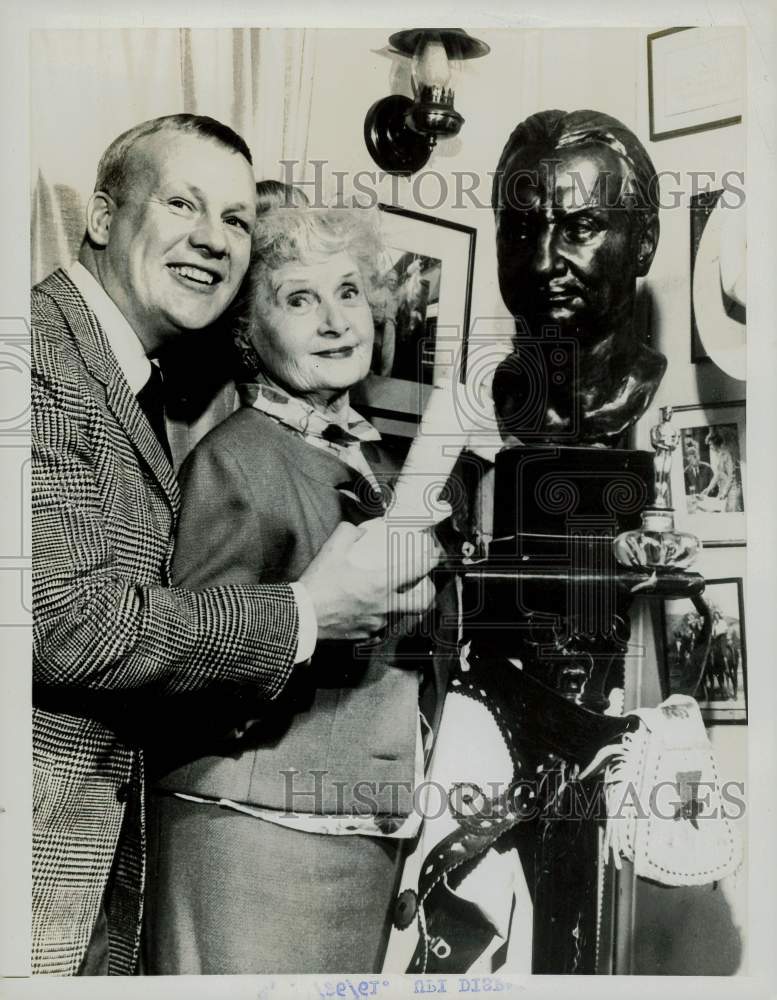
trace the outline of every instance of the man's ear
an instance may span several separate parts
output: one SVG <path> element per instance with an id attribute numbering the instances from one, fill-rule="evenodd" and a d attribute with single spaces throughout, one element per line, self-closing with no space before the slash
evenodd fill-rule
<path id="1" fill-rule="evenodd" d="M 647 274 L 649 270 L 656 252 L 660 230 L 660 225 L 657 213 L 645 213 L 642 218 L 639 233 L 637 252 L 637 276 L 641 277 Z"/>
<path id="2" fill-rule="evenodd" d="M 104 191 L 95 191 L 91 196 L 87 204 L 86 217 L 86 228 L 88 237 L 93 244 L 103 247 L 108 245 L 110 227 L 116 207 L 114 200 Z"/>

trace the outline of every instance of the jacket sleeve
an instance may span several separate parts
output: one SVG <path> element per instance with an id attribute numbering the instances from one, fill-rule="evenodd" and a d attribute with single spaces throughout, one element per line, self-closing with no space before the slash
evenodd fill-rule
<path id="1" fill-rule="evenodd" d="M 288 585 L 225 585 L 196 592 L 158 584 L 160 559 L 152 553 L 146 563 L 118 552 L 107 528 L 101 494 L 103 473 L 94 449 L 87 442 L 82 415 L 90 401 L 78 398 L 78 379 L 54 378 L 46 365 L 36 365 L 33 348 L 32 397 L 32 516 L 33 520 L 34 682 L 48 688 L 131 692 L 148 686 L 165 693 L 191 692 L 219 683 L 255 685 L 258 695 L 272 700 L 282 691 L 292 671 L 297 642 L 298 618 L 294 596 Z M 61 374 L 68 364 L 65 357 L 56 370 Z M 138 537 L 136 544 L 141 550 L 147 540 Z"/>

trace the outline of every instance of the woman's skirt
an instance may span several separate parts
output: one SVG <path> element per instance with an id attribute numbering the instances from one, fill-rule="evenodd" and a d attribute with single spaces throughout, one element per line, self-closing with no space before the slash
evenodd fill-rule
<path id="1" fill-rule="evenodd" d="M 153 795 L 149 804 L 149 851 L 144 939 L 144 972 L 151 974 L 243 974 L 368 973 L 380 970 L 390 925 L 390 914 L 400 863 L 402 841 L 362 836 L 314 834 L 287 828 L 232 810 L 164 795 Z"/>

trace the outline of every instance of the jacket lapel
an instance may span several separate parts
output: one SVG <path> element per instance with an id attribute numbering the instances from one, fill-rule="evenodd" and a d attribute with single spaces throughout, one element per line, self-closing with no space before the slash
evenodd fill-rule
<path id="1" fill-rule="evenodd" d="M 55 298 L 72 331 L 79 350 L 90 373 L 105 386 L 107 405 L 123 428 L 129 440 L 144 460 L 161 487 L 174 513 L 178 512 L 180 505 L 179 487 L 173 470 L 157 438 L 129 386 L 115 358 L 97 318 L 86 304 L 75 286 L 63 270 L 58 270 L 44 282 L 45 290 Z"/>

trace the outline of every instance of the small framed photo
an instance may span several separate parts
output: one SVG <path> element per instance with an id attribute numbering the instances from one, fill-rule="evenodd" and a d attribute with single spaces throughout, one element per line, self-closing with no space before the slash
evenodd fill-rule
<path id="1" fill-rule="evenodd" d="M 431 387 L 440 380 L 464 380 L 466 371 L 467 334 L 469 325 L 476 236 L 476 229 L 420 213 L 382 205 L 384 256 L 381 266 L 381 284 L 373 310 L 375 318 L 375 339 L 371 372 L 367 379 L 351 393 L 353 402 L 384 434 L 413 437 Z"/>
<path id="2" fill-rule="evenodd" d="M 745 401 L 720 403 L 713 406 L 695 405 L 674 407 L 674 422 L 681 439 L 672 463 L 671 492 L 677 526 L 694 534 L 707 546 L 741 545 L 746 541 L 746 458 Z"/>
<path id="3" fill-rule="evenodd" d="M 742 577 L 708 580 L 703 597 L 712 614 L 712 634 L 709 652 L 703 664 L 695 654 L 702 630 L 702 616 L 689 599 L 664 601 L 662 620 L 664 683 L 664 697 L 676 693 L 693 694 L 700 706 L 702 716 L 708 724 L 747 723 L 747 681 L 744 606 Z"/>
<path id="4" fill-rule="evenodd" d="M 647 42 L 650 136 L 652 142 L 732 125 L 741 121 L 745 90 L 745 36 L 743 27 L 676 27 L 649 34 Z"/>

